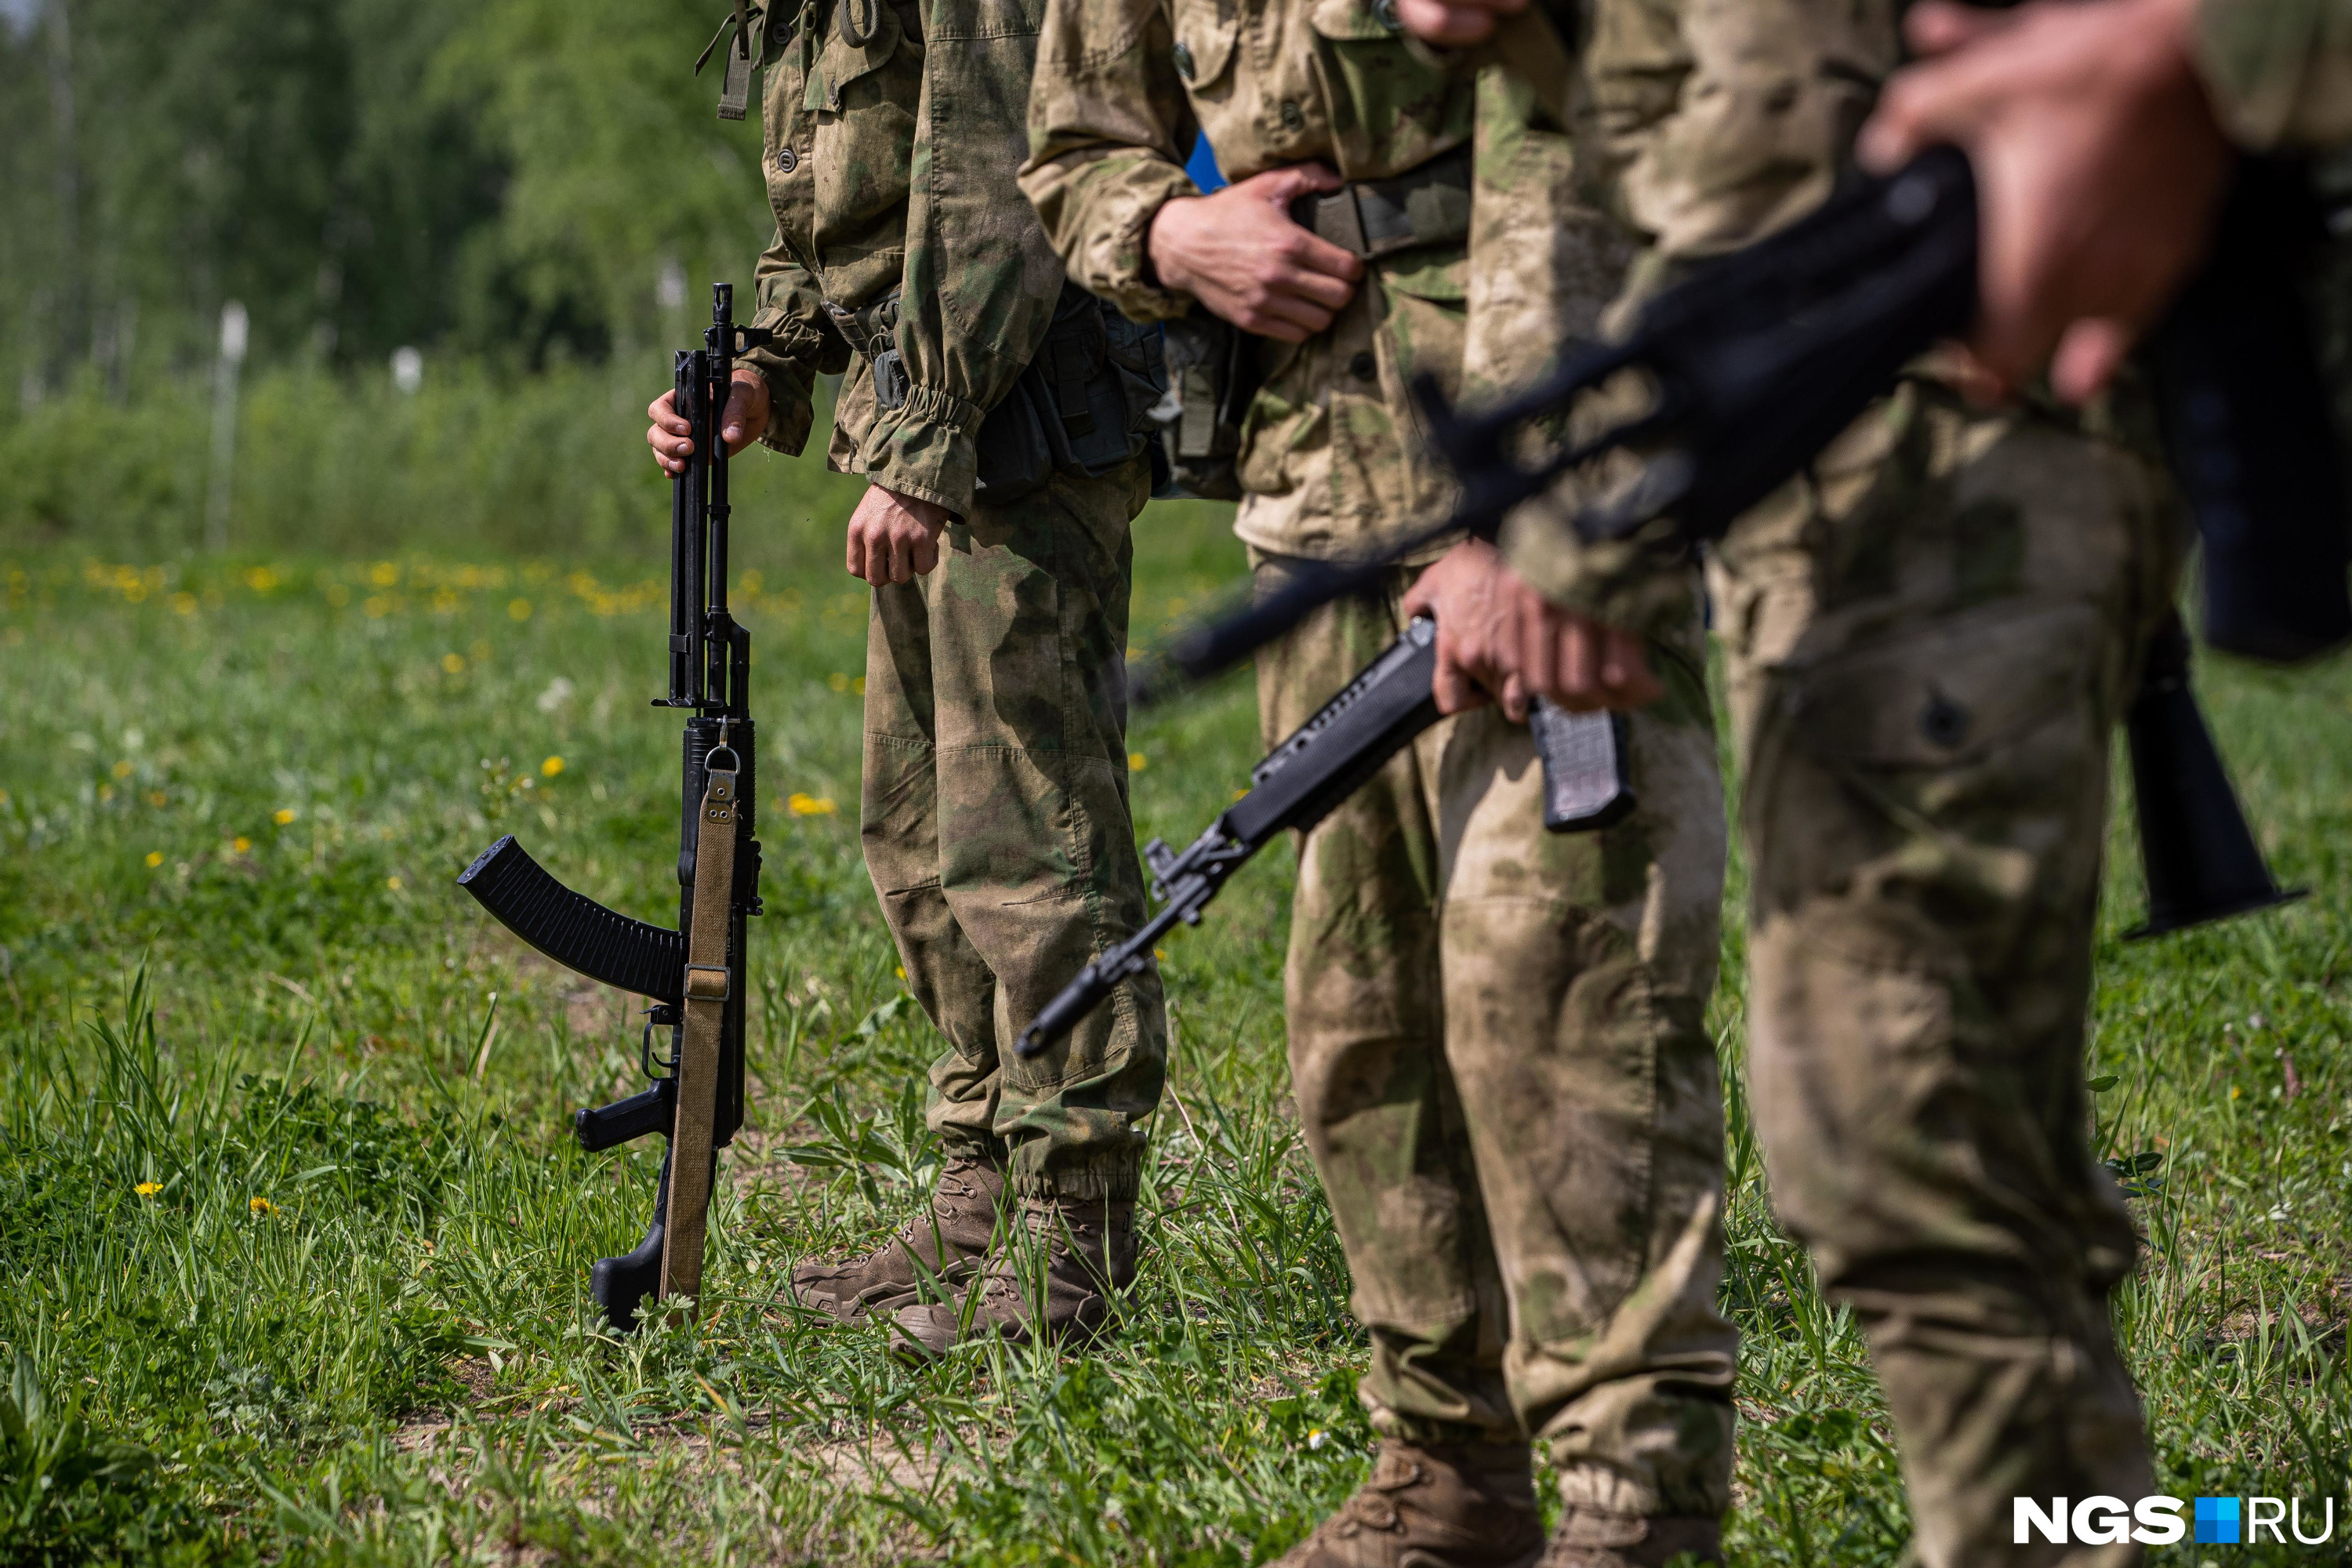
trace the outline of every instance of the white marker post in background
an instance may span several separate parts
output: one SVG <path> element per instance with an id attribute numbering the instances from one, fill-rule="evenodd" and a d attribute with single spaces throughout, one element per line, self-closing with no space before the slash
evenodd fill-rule
<path id="1" fill-rule="evenodd" d="M 248 316 L 242 303 L 232 300 L 223 306 L 218 355 L 215 377 L 215 400 L 206 510 L 206 545 L 213 552 L 225 551 L 227 543 L 240 371 L 247 349 Z"/>

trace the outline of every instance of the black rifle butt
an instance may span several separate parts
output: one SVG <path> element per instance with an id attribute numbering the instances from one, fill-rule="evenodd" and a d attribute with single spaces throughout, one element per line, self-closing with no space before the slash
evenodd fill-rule
<path id="1" fill-rule="evenodd" d="M 2146 922 L 2126 933 L 2126 940 L 2141 940 L 2284 903 L 2303 896 L 2303 889 L 2281 889 L 2264 860 L 2193 695 L 2189 678 L 2189 641 L 2177 622 L 2153 640 L 2143 681 L 2127 716 L 2126 731 L 2149 906 Z"/>
<path id="2" fill-rule="evenodd" d="M 1637 804 L 1630 774 L 1630 724 L 1624 715 L 1610 712 L 1573 713 L 1539 698 L 1529 710 L 1528 721 L 1543 770 L 1544 826 L 1553 834 L 1605 830 L 1626 818 Z"/>
<path id="3" fill-rule="evenodd" d="M 591 1268 L 590 1295 L 604 1310 L 610 1328 L 623 1335 L 635 1331 L 641 1303 L 658 1294 L 665 1237 L 669 1179 L 669 1158 L 666 1152 L 659 1178 L 654 1214 L 647 1231 L 636 1247 L 625 1255 L 598 1258 Z"/>
<path id="4" fill-rule="evenodd" d="M 2151 338 L 2146 357 L 2169 464 L 2194 514 L 2203 550 L 2203 634 L 2211 647 L 2278 664 L 2306 661 L 2352 640 L 2352 523 L 2327 389 L 2313 347 L 2316 336 L 2302 288 L 2298 261 L 2321 232 L 2306 179 L 2293 166 L 2256 159 L 2242 165 L 2218 234 L 2214 256 Z"/>
<path id="5" fill-rule="evenodd" d="M 460 874 L 457 882 L 512 932 L 548 957 L 588 977 L 631 993 L 674 1004 L 681 997 L 686 947 L 681 934 L 627 918 L 563 886 L 528 855 L 511 835 L 501 837 Z"/>

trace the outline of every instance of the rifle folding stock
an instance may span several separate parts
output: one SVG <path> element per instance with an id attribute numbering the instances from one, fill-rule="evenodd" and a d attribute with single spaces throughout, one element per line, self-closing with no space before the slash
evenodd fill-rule
<path id="1" fill-rule="evenodd" d="M 1136 934 L 1091 963 L 1039 1013 L 1016 1041 L 1017 1055 L 1034 1057 L 1066 1037 L 1122 982 L 1146 970 L 1156 945 L 1177 923 L 1195 924 L 1229 877 L 1282 831 L 1311 829 L 1440 717 L 1431 686 L 1436 667 L 1436 623 L 1426 616 L 1415 618 L 1392 643 L 1320 710 L 1255 766 L 1249 789 L 1180 855 L 1156 838 L 1144 849 L 1162 907 Z M 1612 714 L 1580 715 L 1540 706 L 1530 722 L 1545 773 L 1545 826 L 1553 831 L 1591 831 L 1612 826 L 1633 809 L 1623 719 Z"/>
<path id="2" fill-rule="evenodd" d="M 747 918 L 760 913 L 755 729 L 749 709 L 750 637 L 727 610 L 728 455 L 717 431 L 737 354 L 769 342 L 769 331 L 733 324 L 731 285 L 715 286 L 713 317 L 703 348 L 675 356 L 675 405 L 694 427 L 695 451 L 673 486 L 671 613 L 667 661 L 669 693 L 655 705 L 690 710 L 682 736 L 678 929 L 666 929 L 624 916 L 561 884 L 508 835 L 490 846 L 457 879 L 492 915 L 540 952 L 583 975 L 651 1000 L 640 1058 L 652 1086 L 610 1105 L 575 1112 L 574 1135 L 592 1152 L 658 1131 L 667 1141 L 647 1233 L 632 1251 L 593 1264 L 589 1290 L 616 1331 L 632 1331 L 647 1297 L 693 1297 L 699 1289 L 705 1222 L 718 1149 L 728 1144 L 742 1121 Z M 668 1030 L 669 1049 L 656 1054 L 655 1030 Z"/>

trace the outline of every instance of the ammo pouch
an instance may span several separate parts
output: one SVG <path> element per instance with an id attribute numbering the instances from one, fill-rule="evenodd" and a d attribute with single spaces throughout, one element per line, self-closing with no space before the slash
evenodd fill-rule
<path id="1" fill-rule="evenodd" d="M 1205 500 L 1237 500 L 1243 498 L 1236 468 L 1244 417 L 1262 380 L 1258 339 L 1197 306 L 1189 315 L 1164 323 L 1168 395 L 1153 414 L 1160 424 L 1162 458 L 1176 492 Z"/>
<path id="2" fill-rule="evenodd" d="M 1058 470 L 1102 478 L 1151 447 L 1152 416 L 1163 400 L 1168 384 L 1159 327 L 1138 325 L 1076 284 L 1066 284 L 1056 301 L 1054 319 L 1036 354 L 1004 398 L 984 418 L 975 437 L 978 503 L 994 506 L 1013 502 L 1043 488 Z M 898 289 L 856 312 L 827 305 L 835 327 L 871 367 L 877 405 L 887 411 L 904 405 L 911 382 L 895 342 L 900 294 Z M 1153 447 L 1154 492 L 1166 488 L 1162 458 Z"/>
<path id="3" fill-rule="evenodd" d="M 985 416 L 976 437 L 978 477 L 974 498 L 984 504 L 1003 505 L 1041 489 L 1056 470 L 1102 478 L 1151 447 L 1152 415 L 1166 393 L 1167 378 L 1160 328 L 1130 322 L 1111 305 L 1074 284 L 1066 284 L 1055 306 L 1053 322 L 1031 363 L 1001 403 Z M 1152 462 L 1154 493 L 1164 489 L 1166 477 L 1156 447 Z"/>

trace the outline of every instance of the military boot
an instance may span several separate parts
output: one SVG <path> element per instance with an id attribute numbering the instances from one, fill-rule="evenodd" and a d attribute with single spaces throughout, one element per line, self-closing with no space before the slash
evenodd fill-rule
<path id="1" fill-rule="evenodd" d="M 1138 1268 L 1133 1200 L 1032 1198 L 1023 1203 L 1020 1235 L 995 1252 L 961 1300 L 904 1305 L 895 1312 L 902 1352 L 917 1360 L 942 1354 L 958 1342 L 991 1335 L 1019 1346 L 1040 1335 L 1051 1343 L 1087 1341 L 1105 1330 L 1114 1293 L 1132 1284 Z"/>
<path id="2" fill-rule="evenodd" d="M 1551 1535 L 1539 1568 L 1663 1568 L 1679 1562 L 1696 1568 L 1722 1563 L 1720 1519 L 1709 1516 L 1643 1516 L 1619 1513 L 1571 1503 L 1565 1509 Z"/>
<path id="3" fill-rule="evenodd" d="M 1529 1447 L 1524 1443 L 1422 1446 L 1385 1438 L 1371 1474 L 1351 1497 L 1272 1568 L 1533 1568 L 1545 1546 L 1531 1478 Z"/>
<path id="4" fill-rule="evenodd" d="M 951 1286 L 973 1275 L 987 1254 L 997 1225 L 1005 1184 L 1002 1167 L 982 1154 L 967 1151 L 949 1154 L 927 1212 L 911 1219 L 866 1257 L 843 1264 L 816 1261 L 803 1264 L 793 1272 L 790 1288 L 794 1300 L 845 1322 L 872 1313 L 882 1314 L 915 1300 L 926 1277 Z"/>

